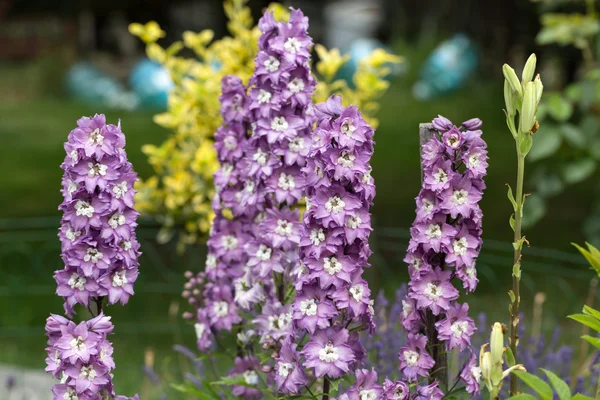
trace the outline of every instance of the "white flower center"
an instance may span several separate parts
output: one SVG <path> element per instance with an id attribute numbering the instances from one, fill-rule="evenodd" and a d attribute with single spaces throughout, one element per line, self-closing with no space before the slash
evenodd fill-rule
<path id="1" fill-rule="evenodd" d="M 462 205 L 466 203 L 468 199 L 468 193 L 465 189 L 461 189 L 459 190 L 455 190 L 450 198 L 451 202 L 457 206 Z"/>
<path id="2" fill-rule="evenodd" d="M 292 320 L 292 315 L 289 313 L 283 313 L 279 315 L 272 315 L 268 316 L 268 325 L 270 331 L 283 330 L 287 329 L 290 325 Z"/>
<path id="3" fill-rule="evenodd" d="M 298 78 L 294 78 L 293 80 L 289 82 L 287 86 L 289 90 L 293 93 L 298 93 L 305 89 L 305 85 L 302 79 Z"/>
<path id="4" fill-rule="evenodd" d="M 119 244 L 119 245 L 123 250 L 128 251 L 132 248 L 132 245 L 130 241 L 121 241 Z"/>
<path id="5" fill-rule="evenodd" d="M 79 188 L 79 184 L 78 184 L 73 181 L 69 179 L 70 180 L 67 180 L 68 187 L 67 190 L 69 195 L 71 195 Z"/>
<path id="6" fill-rule="evenodd" d="M 231 150 L 235 150 L 237 147 L 237 143 L 234 137 L 230 136 L 227 136 L 224 140 L 224 145 L 227 149 Z"/>
<path id="7" fill-rule="evenodd" d="M 247 193 L 253 193 L 255 188 L 255 182 L 251 180 L 246 180 L 244 186 L 244 191 Z"/>
<path id="8" fill-rule="evenodd" d="M 238 244 L 238 239 L 235 237 L 231 235 L 226 235 L 221 238 L 221 245 L 227 250 L 233 250 L 237 248 Z"/>
<path id="9" fill-rule="evenodd" d="M 416 256 L 413 255 L 411 258 L 411 264 L 415 270 L 415 271 L 419 271 L 422 266 L 424 263 L 424 261 L 420 258 Z"/>
<path id="10" fill-rule="evenodd" d="M 271 122 L 271 128 L 276 131 L 281 132 L 286 131 L 289 127 L 288 123 L 284 117 L 280 116 L 276 117 L 275 116 Z"/>
<path id="11" fill-rule="evenodd" d="M 122 287 L 128 283 L 128 279 L 127 279 L 125 270 L 122 270 L 118 271 L 113 275 L 112 284 L 113 287 Z"/>
<path id="12" fill-rule="evenodd" d="M 291 236 L 293 232 L 292 225 L 289 221 L 280 219 L 277 221 L 277 225 L 275 229 L 276 234 L 287 237 Z"/>
<path id="13" fill-rule="evenodd" d="M 215 268 L 217 260 L 215 255 L 213 254 L 208 254 L 206 260 L 205 267 L 206 265 L 206 270 L 211 270 Z"/>
<path id="14" fill-rule="evenodd" d="M 270 56 L 267 60 L 265 60 L 263 64 L 265 68 L 266 68 L 268 72 L 275 72 L 279 69 L 280 63 L 280 61 L 276 58 L 274 56 Z"/>
<path id="15" fill-rule="evenodd" d="M 282 172 L 279 177 L 278 182 L 278 187 L 282 189 L 282 190 L 289 191 L 294 189 L 295 187 L 295 181 L 293 176 L 292 175 L 288 175 L 283 172 Z"/>
<path id="16" fill-rule="evenodd" d="M 278 364 L 278 374 L 283 377 L 285 378 L 289 375 L 290 371 L 294 368 L 293 364 L 289 363 L 283 363 L 283 362 Z"/>
<path id="17" fill-rule="evenodd" d="M 104 136 L 100 133 L 100 129 L 96 128 L 90 135 L 88 139 L 88 145 L 92 145 L 99 146 L 103 145 Z"/>
<path id="18" fill-rule="evenodd" d="M 355 156 L 349 152 L 345 151 L 343 151 L 337 161 L 338 164 L 343 166 L 344 167 L 349 168 L 353 167 L 354 164 Z"/>
<path id="19" fill-rule="evenodd" d="M 272 97 L 272 93 L 269 92 L 261 88 L 257 97 L 258 102 L 262 104 L 265 103 L 269 103 Z"/>
<path id="20" fill-rule="evenodd" d="M 313 245 L 317 246 L 324 241 L 325 241 L 325 234 L 323 229 L 321 228 L 316 229 L 316 228 L 311 230 L 310 235 L 310 239 L 313 244 Z"/>
<path id="21" fill-rule="evenodd" d="M 363 299 L 364 291 L 364 286 L 359 284 L 359 285 L 352 286 L 349 290 L 349 294 L 353 297 L 355 301 L 359 302 Z"/>
<path id="22" fill-rule="evenodd" d="M 455 134 L 451 134 L 446 141 L 446 143 L 450 148 L 455 149 L 457 148 L 460 143 L 460 139 L 459 135 Z"/>
<path id="23" fill-rule="evenodd" d="M 222 171 L 222 175 L 225 177 L 229 177 L 233 171 L 233 165 L 226 163 L 224 164 L 223 164 L 221 169 Z"/>
<path id="24" fill-rule="evenodd" d="M 355 215 L 356 216 L 352 215 L 350 216 L 348 216 L 345 223 L 345 226 L 352 229 L 356 229 L 357 228 L 361 225 L 362 221 L 360 217 L 361 216 Z"/>
<path id="25" fill-rule="evenodd" d="M 89 381 L 93 381 L 97 375 L 97 372 L 94 370 L 93 365 L 85 365 L 81 367 L 80 372 L 79 379 L 86 379 Z"/>
<path id="26" fill-rule="evenodd" d="M 68 387 L 66 392 L 65 392 L 63 396 L 63 400 L 79 400 L 79 398 L 76 392 L 73 388 L 69 387 Z"/>
<path id="27" fill-rule="evenodd" d="M 352 123 L 351 121 L 345 121 L 341 126 L 341 132 L 346 135 L 350 137 L 354 134 L 353 133 L 356 129 L 356 128 Z"/>
<path id="28" fill-rule="evenodd" d="M 482 371 L 480 367 L 476 366 L 472 366 L 470 371 L 472 376 L 474 377 L 477 383 L 479 383 L 481 380 L 482 375 Z"/>
<path id="29" fill-rule="evenodd" d="M 337 361 L 339 357 L 338 350 L 330 343 L 328 343 L 323 349 L 319 350 L 319 359 L 326 362 L 331 363 Z"/>
<path id="30" fill-rule="evenodd" d="M 86 344 L 84 342 L 83 338 L 80 336 L 76 337 L 78 338 L 73 338 L 70 342 L 72 352 L 84 352 L 87 348 Z"/>
<path id="31" fill-rule="evenodd" d="M 468 158 L 467 163 L 468 161 L 468 166 L 472 168 L 478 167 L 480 164 L 481 153 L 472 153 Z"/>
<path id="32" fill-rule="evenodd" d="M 121 226 L 125 224 L 126 220 L 124 215 L 122 214 L 117 213 L 113 215 L 112 215 L 108 221 L 108 225 L 109 224 L 111 228 L 115 229 L 119 226 Z"/>
<path id="33" fill-rule="evenodd" d="M 344 201 L 338 196 L 336 195 L 334 196 L 329 198 L 325 205 L 325 207 L 328 212 L 336 214 L 341 212 L 344 209 L 345 205 Z"/>
<path id="34" fill-rule="evenodd" d="M 90 204 L 82 200 L 78 200 L 76 204 L 75 205 L 76 215 L 78 216 L 82 216 L 82 215 L 88 218 L 92 218 L 93 215 L 95 211 L 94 207 Z"/>
<path id="35" fill-rule="evenodd" d="M 114 192 L 116 198 L 119 199 L 123 196 L 128 192 L 127 182 L 124 181 L 119 184 L 115 185 L 113 188 L 113 194 Z"/>
<path id="36" fill-rule="evenodd" d="M 359 400 L 377 400 L 377 394 L 376 390 L 372 389 L 364 389 L 366 390 L 361 390 L 359 393 Z"/>
<path id="37" fill-rule="evenodd" d="M 313 299 L 305 299 L 300 302 L 300 309 L 303 315 L 313 316 L 317 314 L 317 311 L 318 307 L 316 301 Z"/>
<path id="38" fill-rule="evenodd" d="M 402 300 L 403 315 L 405 318 L 409 316 L 414 310 L 414 308 L 411 303 L 404 300 Z"/>
<path id="39" fill-rule="evenodd" d="M 466 238 L 462 237 L 462 238 L 453 241 L 453 247 L 454 253 L 458 255 L 462 255 L 466 254 L 468 247 L 467 241 Z"/>
<path id="40" fill-rule="evenodd" d="M 475 278 L 476 274 L 475 272 L 475 268 L 474 263 L 473 265 L 467 268 L 466 269 L 465 271 L 468 277 L 471 279 Z"/>
<path id="41" fill-rule="evenodd" d="M 288 146 L 289 150 L 295 153 L 299 153 L 304 147 L 304 139 L 300 137 L 295 138 L 289 142 Z"/>
<path id="42" fill-rule="evenodd" d="M 411 367 L 416 366 L 418 362 L 420 357 L 418 352 L 411 350 L 407 350 L 403 352 L 403 354 L 404 358 L 407 365 L 407 366 Z"/>
<path id="43" fill-rule="evenodd" d="M 105 176 L 107 171 L 108 166 L 103 164 L 97 163 L 93 163 L 89 162 L 88 165 L 89 170 L 88 173 L 88 177 L 92 178 L 98 175 Z"/>
<path id="44" fill-rule="evenodd" d="M 437 239 L 441 238 L 442 234 L 442 230 L 440 225 L 438 224 L 430 224 L 425 233 L 428 238 L 431 239 Z"/>
<path id="45" fill-rule="evenodd" d="M 438 171 L 434 173 L 433 172 L 434 182 L 435 184 L 446 183 L 448 180 L 448 175 L 442 168 L 438 168 Z"/>
<path id="46" fill-rule="evenodd" d="M 79 159 L 78 155 L 77 150 L 73 149 L 69 154 L 70 158 L 72 159 L 73 163 L 77 163 Z"/>
<path id="47" fill-rule="evenodd" d="M 297 53 L 300 49 L 301 47 L 301 43 L 294 37 L 289 37 L 284 44 L 284 49 L 289 53 L 293 54 Z"/>
<path id="48" fill-rule="evenodd" d="M 249 385 L 257 385 L 259 380 L 258 381 L 258 376 L 256 372 L 251 370 L 247 370 L 242 374 L 244 379 L 245 383 Z"/>
<path id="49" fill-rule="evenodd" d="M 98 261 L 102 259 L 104 255 L 98 249 L 93 247 L 89 247 L 87 250 L 86 254 L 84 256 L 84 261 L 86 262 L 90 262 L 90 261 L 94 264 L 98 263 Z"/>
<path id="50" fill-rule="evenodd" d="M 194 326 L 195 331 L 197 339 L 201 339 L 203 336 L 206 330 L 206 325 L 202 323 L 195 323 Z"/>
<path id="51" fill-rule="evenodd" d="M 257 162 L 258 164 L 262 166 L 266 165 L 266 164 L 268 160 L 268 155 L 265 151 L 264 153 L 259 147 L 256 152 L 255 152 L 253 156 L 253 160 Z"/>
<path id="52" fill-rule="evenodd" d="M 213 304 L 213 310 L 215 314 L 218 318 L 221 318 L 227 316 L 229 312 L 229 306 L 227 302 L 223 301 L 218 301 Z"/>
<path id="53" fill-rule="evenodd" d="M 441 287 L 433 283 L 428 283 L 424 291 L 424 295 L 429 299 L 432 301 L 436 302 L 442 295 L 443 291 Z"/>
<path id="54" fill-rule="evenodd" d="M 76 231 L 72 230 L 71 226 L 68 226 L 66 231 L 65 233 L 65 237 L 71 241 L 73 242 L 83 233 L 80 231 Z"/>
<path id="55" fill-rule="evenodd" d="M 426 199 L 422 199 L 422 201 L 421 210 L 427 215 L 431 214 L 435 204 L 434 203 L 433 201 Z"/>
<path id="56" fill-rule="evenodd" d="M 342 266 L 341 262 L 338 261 L 336 257 L 325 257 L 324 260 L 323 266 L 325 271 L 331 275 L 333 275 L 341 271 L 342 270 Z"/>
<path id="57" fill-rule="evenodd" d="M 260 244 L 260 245 L 256 252 L 256 257 L 262 261 L 266 261 L 270 260 L 271 256 L 272 250 L 271 248 L 263 244 Z"/>
<path id="58" fill-rule="evenodd" d="M 76 273 L 73 273 L 69 279 L 68 281 L 68 285 L 73 289 L 77 289 L 81 291 L 85 290 L 84 289 L 84 286 L 86 282 L 86 278 Z"/>
<path id="59" fill-rule="evenodd" d="M 468 323 L 465 321 L 458 321 L 451 324 L 450 329 L 454 337 L 458 338 L 462 337 L 465 332 L 466 332 L 468 327 Z"/>

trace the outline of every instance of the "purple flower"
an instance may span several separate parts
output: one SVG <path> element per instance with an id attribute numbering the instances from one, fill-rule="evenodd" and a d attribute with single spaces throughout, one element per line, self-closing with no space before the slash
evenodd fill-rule
<path id="1" fill-rule="evenodd" d="M 232 392 L 234 396 L 246 399 L 258 399 L 262 398 L 262 392 L 257 387 L 259 383 L 259 377 L 256 371 L 259 367 L 258 361 L 253 357 L 236 357 L 234 368 L 230 371 L 229 375 L 238 375 L 244 382 L 248 386 L 234 385 Z"/>
<path id="2" fill-rule="evenodd" d="M 385 400 L 407 400 L 410 393 L 409 388 L 407 384 L 401 381 L 392 381 L 386 378 L 383 385 L 383 391 L 382 398 Z"/>
<path id="3" fill-rule="evenodd" d="M 476 355 L 472 353 L 468 361 L 463 368 L 460 374 L 460 378 L 465 382 L 467 392 L 477 396 L 480 392 L 480 384 L 482 373 L 481 369 L 478 365 Z"/>
<path id="4" fill-rule="evenodd" d="M 446 348 L 450 350 L 458 346 L 461 351 L 468 347 L 470 344 L 470 339 L 476 329 L 473 320 L 468 317 L 468 313 L 469 307 L 466 303 L 462 305 L 455 303 L 448 311 L 445 318 L 435 323 L 435 326 L 438 332 L 438 338 L 446 343 Z"/>
<path id="5" fill-rule="evenodd" d="M 447 219 L 445 214 L 438 213 L 428 222 L 416 224 L 411 228 L 411 232 L 416 242 L 415 244 L 421 245 L 424 250 L 427 251 L 431 249 L 437 252 L 441 252 L 446 251 L 451 248 L 451 240 L 456 234 L 456 229 L 451 225 L 446 222 Z"/>
<path id="6" fill-rule="evenodd" d="M 439 389 L 437 380 L 429 385 L 424 385 L 417 387 L 417 393 L 413 400 L 440 400 L 445 396 L 441 389 Z"/>
<path id="7" fill-rule="evenodd" d="M 427 341 L 427 337 L 423 335 L 409 333 L 407 343 L 404 347 L 401 347 L 399 352 L 400 368 L 405 378 L 410 381 L 416 381 L 419 376 L 429 376 L 429 369 L 431 369 L 435 363 L 432 357 L 427 353 L 425 349 Z"/>
<path id="8" fill-rule="evenodd" d="M 282 345 L 275 365 L 275 380 L 279 391 L 288 394 L 295 394 L 299 393 L 300 388 L 307 384 L 307 378 L 304 373 L 300 364 L 300 357 L 296 350 L 296 344 L 292 344 L 290 340 L 285 340 Z"/>
<path id="9" fill-rule="evenodd" d="M 377 383 L 377 374 L 374 369 L 370 371 L 366 369 L 358 369 L 356 372 L 356 381 L 342 397 L 349 400 L 376 400 L 381 399 L 383 391 L 382 386 Z"/>
<path id="10" fill-rule="evenodd" d="M 477 187 L 473 186 L 471 179 L 468 177 L 462 177 L 464 178 L 454 180 L 446 191 L 440 194 L 444 200 L 440 205 L 442 209 L 445 213 L 450 214 L 452 218 L 456 219 L 459 214 L 465 217 L 470 217 L 472 210 L 482 198 L 482 193 Z"/>
<path id="11" fill-rule="evenodd" d="M 207 302 L 206 307 L 211 326 L 219 330 L 224 330 L 231 331 L 233 324 L 239 323 L 242 319 L 238 314 L 238 309 L 233 301 L 233 297 L 231 289 L 229 286 L 221 286 L 213 289 L 212 292 L 212 297 Z"/>
<path id="12" fill-rule="evenodd" d="M 253 320 L 262 336 L 261 341 L 276 340 L 288 337 L 292 331 L 292 321 L 291 304 L 283 306 L 280 302 L 270 304 L 263 306 L 261 315 Z"/>
<path id="13" fill-rule="evenodd" d="M 301 292 L 297 293 L 294 304 L 294 319 L 298 327 L 307 331 L 313 335 L 317 328 L 321 329 L 325 329 L 330 326 L 330 320 L 337 316 L 338 312 L 333 302 L 327 296 L 328 292 L 313 284 L 303 286 Z"/>
<path id="14" fill-rule="evenodd" d="M 443 311 L 448 311 L 450 308 L 450 302 L 457 299 L 459 294 L 457 289 L 450 283 L 451 271 L 444 271 L 439 268 L 437 268 L 423 276 L 419 280 L 410 282 L 409 285 L 411 289 L 409 296 L 417 301 L 417 309 L 422 309 L 427 308 L 431 309 L 434 315 L 438 315 Z"/>
<path id="15" fill-rule="evenodd" d="M 309 368 L 314 368 L 315 376 L 319 378 L 326 375 L 330 378 L 334 379 L 338 378 L 350 370 L 350 364 L 355 360 L 355 356 L 351 348 L 348 344 L 349 338 L 348 330 L 331 327 L 324 330 L 319 330 L 311 337 L 300 353 L 305 357 L 304 367 Z"/>
<path id="16" fill-rule="evenodd" d="M 86 322 L 82 322 L 75 327 L 74 325 L 69 325 L 61 329 L 62 336 L 60 340 L 58 340 L 55 346 L 59 349 L 61 349 L 61 359 L 68 360 L 72 365 L 78 360 L 88 364 L 91 355 L 96 355 L 98 352 L 97 345 L 100 339 L 99 335 L 89 331 Z"/>

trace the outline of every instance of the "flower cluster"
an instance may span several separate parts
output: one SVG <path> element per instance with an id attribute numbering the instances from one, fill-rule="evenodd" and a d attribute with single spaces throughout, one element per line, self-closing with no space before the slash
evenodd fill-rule
<path id="1" fill-rule="evenodd" d="M 400 349 L 399 355 L 402 372 L 406 378 L 412 381 L 428 376 L 435 362 L 433 353 L 440 351 L 438 344 L 443 343 L 446 349 L 471 350 L 470 339 L 476 328 L 472 319 L 468 317 L 468 304 L 457 304 L 459 293 L 452 283 L 452 279 L 458 278 L 467 291 L 473 291 L 477 283 L 475 264 L 481 245 L 481 232 L 482 212 L 478 205 L 485 187 L 483 180 L 487 166 L 486 144 L 481 138 L 481 120 L 475 119 L 464 122 L 459 129 L 442 116 L 433 120 L 433 127 L 440 133 L 441 138 L 435 136 L 422 148 L 423 186 L 416 200 L 417 205 L 416 218 L 411 229 L 411 238 L 405 260 L 409 266 L 410 277 L 409 292 L 403 304 L 403 324 L 408 332 L 407 344 Z M 471 393 L 477 393 L 480 371 L 475 367 L 462 377 Z M 431 341 L 424 335 L 426 326 Z"/>
<path id="2" fill-rule="evenodd" d="M 76 303 L 84 306 L 94 315 L 91 305 L 95 305 L 96 315 L 90 320 L 77 324 L 61 316 L 53 315 L 47 319 L 46 330 L 49 344 L 46 370 L 62 381 L 52 388 L 55 399 L 86 400 L 125 399 L 114 394 L 111 371 L 115 368 L 112 356 L 113 348 L 106 336 L 114 330 L 110 318 L 103 314 L 102 309 L 105 296 L 110 304 L 119 303 L 126 304 L 133 292 L 133 285 L 138 275 L 139 244 L 136 239 L 135 229 L 138 214 L 134 209 L 134 192 L 133 185 L 137 178 L 124 150 L 125 138 L 119 126 L 107 125 L 103 115 L 96 115 L 91 118 L 83 118 L 78 121 L 78 127 L 71 132 L 65 145 L 67 155 L 61 167 L 65 171 L 62 182 L 64 201 L 59 208 L 63 213 L 59 235 L 62 243 L 61 250 L 65 268 L 55 272 L 58 296 L 63 296 L 65 313 L 71 319 Z"/>
<path id="3" fill-rule="evenodd" d="M 371 253 L 368 243 L 368 238 L 371 230 L 369 208 L 373 202 L 375 188 L 369 161 L 373 151 L 373 130 L 364 120 L 356 107 L 342 108 L 340 97 L 331 97 L 328 101 L 315 106 L 315 113 L 318 120 L 306 166 L 303 170 L 307 185 L 307 208 L 303 218 L 303 230 L 300 245 L 300 263 L 296 285 L 297 293 L 293 306 L 295 327 L 311 336 L 300 353 L 304 358 L 303 366 L 314 370 L 315 377 L 338 378 L 356 368 L 364 357 L 365 351 L 358 339 L 358 331 L 365 329 L 374 330 L 372 302 L 368 285 L 362 276 L 363 268 L 369 266 L 368 259 Z M 286 371 L 290 360 L 279 360 L 277 366 L 278 374 Z M 279 386 L 280 390 L 295 393 L 299 387 Z"/>
<path id="4" fill-rule="evenodd" d="M 61 256 L 65 265 L 64 269 L 56 272 L 57 294 L 65 299 L 65 313 L 71 317 L 76 303 L 89 308 L 91 302 L 107 296 L 109 304 L 119 303 L 126 304 L 133 291 L 133 285 L 138 275 L 139 244 L 136 239 L 135 230 L 138 214 L 134 209 L 134 183 L 138 178 L 125 154 L 125 137 L 118 126 L 106 124 L 104 115 L 96 115 L 91 118 L 84 117 L 78 121 L 78 127 L 70 133 L 65 148 L 67 155 L 61 167 L 64 171 L 62 182 L 63 203 L 59 207 L 63 212 L 59 234 L 61 241 Z"/>

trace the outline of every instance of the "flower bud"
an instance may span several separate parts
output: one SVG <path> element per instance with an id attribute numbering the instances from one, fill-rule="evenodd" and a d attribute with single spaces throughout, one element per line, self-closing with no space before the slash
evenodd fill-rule
<path id="1" fill-rule="evenodd" d="M 504 347 L 504 337 L 501 323 L 496 322 L 493 326 L 491 335 L 490 340 L 490 351 L 493 363 L 499 360 L 502 360 Z"/>
<path id="2" fill-rule="evenodd" d="M 507 80 L 511 87 L 513 92 L 516 92 L 519 97 L 523 97 L 523 89 L 513 68 L 508 65 L 509 64 L 504 64 L 502 68 L 505 79 Z"/>
<path id="3" fill-rule="evenodd" d="M 482 346 L 482 352 L 480 355 L 480 366 L 482 373 L 482 378 L 486 385 L 490 391 L 492 390 L 491 383 L 491 376 L 492 366 L 490 354 L 489 352 L 485 352 Z"/>
<path id="4" fill-rule="evenodd" d="M 537 101 L 536 90 L 534 82 L 528 82 L 525 87 L 523 98 L 523 102 L 520 115 L 520 132 L 523 133 L 528 134 L 533 126 L 536 120 L 535 116 L 537 107 Z"/>
<path id="5" fill-rule="evenodd" d="M 542 96 L 543 90 L 543 85 L 539 74 L 538 73 L 534 81 L 536 96 L 536 104 L 539 105 Z"/>
<path id="6" fill-rule="evenodd" d="M 535 72 L 536 64 L 536 57 L 535 53 L 532 53 L 528 59 L 522 72 L 522 82 L 523 86 L 524 86 L 533 79 L 533 77 Z"/>
<path id="7" fill-rule="evenodd" d="M 509 116 L 514 116 L 516 112 L 516 108 L 513 102 L 513 97 L 514 95 L 510 85 L 508 81 L 506 79 L 504 82 L 504 97 L 505 101 L 506 111 Z"/>

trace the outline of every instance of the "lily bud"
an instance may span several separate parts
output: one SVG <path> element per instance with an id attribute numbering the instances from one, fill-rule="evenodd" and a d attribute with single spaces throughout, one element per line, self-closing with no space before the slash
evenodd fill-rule
<path id="1" fill-rule="evenodd" d="M 508 81 L 506 79 L 504 82 L 504 97 L 505 101 L 506 111 L 509 116 L 514 116 L 516 112 L 516 108 L 513 102 L 513 97 L 514 95 L 510 85 Z"/>
<path id="2" fill-rule="evenodd" d="M 498 360 L 502 360 L 504 349 L 504 337 L 503 333 L 502 326 L 499 322 L 493 324 L 490 340 L 490 351 L 493 363 L 497 362 Z"/>
<path id="3" fill-rule="evenodd" d="M 535 116 L 537 107 L 537 99 L 536 90 L 534 82 L 529 82 L 525 85 L 525 89 L 523 97 L 523 101 L 520 116 L 520 133 L 528 134 L 533 126 L 536 120 Z"/>
<path id="4" fill-rule="evenodd" d="M 504 64 L 502 68 L 505 79 L 507 80 L 511 87 L 513 92 L 516 92 L 519 97 L 523 97 L 523 89 L 521 84 L 513 68 L 508 65 L 509 64 Z"/>
<path id="5" fill-rule="evenodd" d="M 524 86 L 533 79 L 533 77 L 535 72 L 536 64 L 536 57 L 535 53 L 532 53 L 528 59 L 522 72 L 522 82 L 523 86 Z"/>
<path id="6" fill-rule="evenodd" d="M 482 378 L 486 385 L 491 392 L 492 389 L 491 376 L 492 370 L 492 366 L 490 354 L 489 352 L 485 352 L 482 347 L 482 352 L 480 355 L 480 366 L 482 373 Z"/>
<path id="7" fill-rule="evenodd" d="M 534 81 L 536 96 L 536 105 L 539 105 L 539 103 L 541 99 L 543 91 L 543 85 L 539 74 L 537 74 Z"/>

